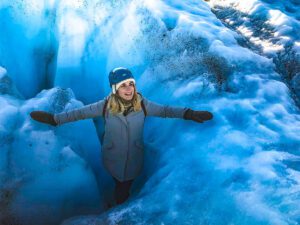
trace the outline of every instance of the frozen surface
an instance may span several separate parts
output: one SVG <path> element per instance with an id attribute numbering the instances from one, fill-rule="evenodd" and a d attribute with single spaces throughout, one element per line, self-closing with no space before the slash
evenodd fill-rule
<path id="1" fill-rule="evenodd" d="M 287 84 L 298 107 L 300 106 L 300 19 L 300 2 L 297 0 L 277 1 L 263 0 L 253 0 L 247 1 L 229 0 L 225 1 L 213 0 L 209 2 L 217 17 L 227 26 L 238 33 L 237 39 L 241 45 L 245 46 L 260 54 L 272 59 L 276 67 L 275 69 L 281 76 L 283 81 Z"/>
<path id="2" fill-rule="evenodd" d="M 36 109 L 49 111 L 58 110 L 68 102 L 72 96 L 72 91 L 55 88 L 48 91 L 43 91 L 34 98 L 27 100 L 22 99 L 5 70 L 0 66 L 0 115 L 0 144 L 1 148 L 0 157 L 0 213 L 1 224 L 58 224 L 62 219 L 82 213 L 99 212 L 102 206 L 100 193 L 92 166 L 89 162 L 87 149 L 94 149 L 99 146 L 83 143 L 80 133 L 70 131 L 74 129 L 94 133 L 95 128 L 91 122 L 85 121 L 80 124 L 74 124 L 70 127 L 53 129 L 49 126 L 42 125 L 30 119 L 29 113 Z M 97 136 L 90 135 L 84 140 L 97 140 Z M 83 105 L 78 102 L 73 102 L 73 105 Z"/>
<path id="3" fill-rule="evenodd" d="M 300 114 L 291 95 L 289 87 L 283 81 L 271 58 L 263 57 L 277 53 L 276 49 L 260 55 L 241 45 L 238 34 L 228 28 L 211 12 L 210 6 L 219 2 L 142 0 L 136 1 L 42 1 L 17 1 L 13 3 L 4 1 L 0 4 L 0 14 L 3 33 L 0 37 L 0 65 L 6 69 L 16 87 L 10 90 L 2 79 L 7 73 L 1 67 L 0 74 L 0 136 L 1 151 L 0 156 L 0 195 L 7 203 L 0 205 L 1 221 L 27 218 L 24 224 L 30 224 L 43 218 L 53 224 L 75 215 L 79 217 L 64 220 L 63 224 L 277 224 L 298 224 L 300 220 Z M 90 120 L 80 121 L 54 128 L 30 120 L 28 113 L 36 109 L 57 112 L 81 106 L 97 100 L 110 93 L 107 75 L 114 66 L 123 66 L 131 69 L 136 78 L 138 90 L 149 99 L 164 104 L 187 106 L 195 109 L 212 111 L 214 120 L 202 124 L 176 119 L 147 118 L 145 129 L 145 167 L 142 175 L 135 181 L 130 199 L 123 205 L 104 211 L 105 192 L 112 192 L 111 182 L 103 170 L 99 157 L 100 144 L 97 137 L 102 127 L 101 123 Z M 299 48 L 299 16 L 298 11 L 290 12 L 283 4 L 252 0 L 245 9 L 247 13 L 256 10 L 264 15 L 267 9 L 273 10 L 281 20 L 275 18 L 278 40 L 275 44 L 293 42 L 293 48 L 296 54 Z M 42 55 L 32 57 L 38 43 L 42 43 Z M 233 5 L 241 11 L 242 1 L 231 1 L 223 2 Z M 31 204 L 42 211 L 24 211 Z M 289 1 L 292 7 L 299 8 L 297 2 Z M 53 55 L 50 63 L 43 56 Z M 265 33 L 257 31 L 253 37 Z M 7 192 L 13 197 L 5 198 Z M 51 208 L 42 208 L 41 203 Z M 281 27 L 287 23 L 286 30 Z M 83 214 L 95 214 L 90 217 Z"/>

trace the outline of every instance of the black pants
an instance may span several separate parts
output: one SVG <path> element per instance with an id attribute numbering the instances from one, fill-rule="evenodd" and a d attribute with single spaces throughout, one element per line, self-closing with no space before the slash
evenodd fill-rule
<path id="1" fill-rule="evenodd" d="M 130 194 L 130 188 L 133 182 L 133 180 L 130 180 L 122 182 L 118 181 L 115 177 L 114 179 L 115 183 L 115 189 L 114 194 L 115 200 L 117 204 L 121 204 L 127 200 Z"/>

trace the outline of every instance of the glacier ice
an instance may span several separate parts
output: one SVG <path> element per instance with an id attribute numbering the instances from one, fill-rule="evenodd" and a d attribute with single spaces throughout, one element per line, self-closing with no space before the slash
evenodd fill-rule
<path id="1" fill-rule="evenodd" d="M 240 45 L 239 35 L 225 27 L 211 11 L 207 3 L 200 1 L 162 1 L 158 0 L 128 1 L 45 1 L 41 2 L 17 0 L 13 2 L 3 1 L 0 5 L 0 16 L 4 35 L 0 35 L 0 65 L 6 68 L 16 86 L 13 91 L 3 82 L 4 68 L 0 78 L 0 124 L 1 164 L 0 191 L 2 200 L 0 205 L 2 221 L 24 219 L 24 224 L 45 219 L 52 225 L 72 216 L 80 216 L 66 220 L 63 224 L 287 224 L 298 224 L 300 217 L 299 205 L 300 171 L 299 165 L 300 135 L 300 113 L 291 96 L 289 89 L 276 71 L 272 60 Z M 55 112 L 77 108 L 101 98 L 110 92 L 107 75 L 114 66 L 130 67 L 136 77 L 138 89 L 147 97 L 162 104 L 174 104 L 214 112 L 214 120 L 199 125 L 191 121 L 152 118 L 147 118 L 145 129 L 145 165 L 142 175 L 135 181 L 130 199 L 124 204 L 105 211 L 104 204 L 113 189 L 112 182 L 103 169 L 99 157 L 100 144 L 98 138 L 102 128 L 102 120 L 84 120 L 54 128 L 33 121 L 27 116 L 31 110 L 43 110 Z M 35 212 L 27 206 L 32 204 L 41 210 Z M 282 7 L 270 3 L 269 8 Z M 297 34 L 290 36 L 298 40 Z M 292 16 L 290 23 L 296 23 Z M 37 48 L 39 53 L 33 56 Z"/>

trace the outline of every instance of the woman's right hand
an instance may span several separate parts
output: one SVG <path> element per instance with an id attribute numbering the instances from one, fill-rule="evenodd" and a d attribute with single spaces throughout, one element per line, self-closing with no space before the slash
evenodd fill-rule
<path id="1" fill-rule="evenodd" d="M 32 111 L 30 114 L 31 118 L 39 122 L 48 124 L 53 126 L 57 126 L 57 124 L 55 120 L 54 121 L 54 117 L 53 114 L 48 113 L 43 111 Z"/>

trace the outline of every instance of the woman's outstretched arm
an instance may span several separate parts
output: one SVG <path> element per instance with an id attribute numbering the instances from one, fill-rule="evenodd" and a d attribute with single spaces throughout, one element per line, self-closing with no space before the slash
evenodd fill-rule
<path id="1" fill-rule="evenodd" d="M 145 106 L 147 113 L 148 116 L 151 116 L 167 118 L 183 118 L 185 111 L 189 109 L 188 108 L 182 107 L 177 107 L 166 105 L 162 105 L 151 101 L 143 97 L 143 102 Z"/>
<path id="2" fill-rule="evenodd" d="M 30 115 L 34 120 L 54 126 L 60 125 L 69 122 L 91 118 L 102 116 L 103 108 L 105 103 L 105 99 L 99 101 L 95 103 L 90 104 L 77 109 L 72 110 L 56 114 L 52 114 L 47 112 L 41 111 L 34 111 L 30 113 Z"/>
<path id="3" fill-rule="evenodd" d="M 154 116 L 166 118 L 166 117 L 171 118 L 180 118 L 188 120 L 193 120 L 193 121 L 201 123 L 207 120 L 211 120 L 213 118 L 213 114 L 207 111 L 201 111 L 193 110 L 189 108 L 185 107 L 177 107 L 165 105 L 158 104 L 149 100 L 145 98 L 143 98 L 143 100 L 147 113 L 148 116 Z"/>

